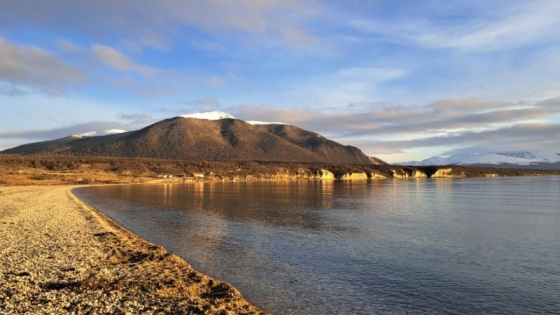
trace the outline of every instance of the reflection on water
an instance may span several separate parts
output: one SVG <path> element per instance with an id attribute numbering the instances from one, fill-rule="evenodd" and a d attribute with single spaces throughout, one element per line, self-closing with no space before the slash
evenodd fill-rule
<path id="1" fill-rule="evenodd" d="M 207 183 L 94 187 L 76 190 L 78 195 L 129 229 L 183 257 L 196 268 L 210 275 L 234 284 L 250 300 L 262 308 L 278 314 L 318 314 L 483 313 L 506 314 L 553 313 L 559 311 L 560 262 L 560 181 L 558 177 L 536 178 L 465 179 L 359 181 L 350 182 L 332 181 L 243 183 Z"/>

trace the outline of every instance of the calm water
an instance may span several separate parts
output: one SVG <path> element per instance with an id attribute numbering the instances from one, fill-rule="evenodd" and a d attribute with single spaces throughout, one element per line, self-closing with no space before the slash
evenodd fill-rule
<path id="1" fill-rule="evenodd" d="M 276 182 L 232 183 L 209 183 L 91 187 L 75 190 L 79 196 L 127 228 L 181 256 L 202 272 L 231 283 L 260 308 L 280 314 L 560 314 L 560 177 L 528 178 L 530 177 L 489 179 L 437 179 L 419 180 Z"/>

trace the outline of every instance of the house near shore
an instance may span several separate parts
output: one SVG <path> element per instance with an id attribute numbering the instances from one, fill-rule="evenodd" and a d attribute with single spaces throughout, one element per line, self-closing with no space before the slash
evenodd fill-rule
<path id="1" fill-rule="evenodd" d="M 197 179 L 203 179 L 205 175 L 204 173 L 193 173 L 193 177 L 195 177 Z"/>

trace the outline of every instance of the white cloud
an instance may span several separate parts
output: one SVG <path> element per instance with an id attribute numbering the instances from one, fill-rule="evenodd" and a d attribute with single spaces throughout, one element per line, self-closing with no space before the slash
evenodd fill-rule
<path id="1" fill-rule="evenodd" d="M 73 53 L 75 52 L 79 52 L 83 49 L 82 48 L 69 40 L 63 38 L 59 38 L 57 41 L 57 45 L 62 51 L 67 52 Z"/>
<path id="2" fill-rule="evenodd" d="M 144 66 L 135 63 L 128 57 L 123 53 L 111 47 L 103 45 L 96 44 L 92 46 L 92 50 L 96 58 L 106 65 L 116 70 L 123 71 L 130 71 L 138 73 L 143 75 L 150 76 L 154 75 L 158 73 L 157 69 Z"/>
<path id="3" fill-rule="evenodd" d="M 128 125 L 142 127 L 152 123 L 155 122 L 155 118 L 150 115 L 146 113 L 136 113 L 128 114 L 122 113 L 118 115 L 118 119 L 126 121 Z"/>
<path id="4" fill-rule="evenodd" d="M 317 39 L 302 27 L 303 21 L 319 14 L 320 6 L 316 0 L 270 0 L 264 1 L 242 0 L 237 1 L 221 0 L 146 0 L 139 3 L 135 0 L 111 1 L 96 1 L 76 2 L 61 0 L 47 0 L 39 2 L 28 0 L 3 3 L 0 15 L 0 26 L 17 28 L 22 20 L 45 29 L 57 30 L 70 28 L 88 35 L 99 40 L 103 38 L 109 33 L 125 38 L 128 43 L 158 49 L 168 49 L 173 42 L 171 38 L 180 35 L 179 27 L 187 25 L 212 34 L 221 34 L 239 31 L 260 38 L 277 37 L 290 44 L 314 43 Z"/>
<path id="5" fill-rule="evenodd" d="M 82 72 L 65 63 L 52 53 L 44 49 L 35 46 L 21 45 L 11 43 L 0 36 L 0 93 L 10 95 L 19 95 L 24 94 L 30 91 L 37 91 L 49 94 L 60 94 L 65 92 L 69 86 L 86 83 L 88 79 Z"/>
<path id="6" fill-rule="evenodd" d="M 455 15 L 459 16 L 472 14 L 472 12 L 460 12 L 466 9 L 459 5 L 453 6 L 446 6 L 445 19 L 430 18 L 437 10 L 425 2 L 418 15 L 413 14 L 400 16 L 391 21 L 385 20 L 373 20 L 357 19 L 349 23 L 358 29 L 382 36 L 385 40 L 406 43 L 415 43 L 422 46 L 436 48 L 449 48 L 470 51 L 489 51 L 515 48 L 544 41 L 556 40 L 560 32 L 560 3 L 556 1 L 506 1 L 502 3 L 479 5 L 472 3 L 475 14 L 468 18 L 457 18 L 453 20 L 447 17 Z"/>
<path id="7" fill-rule="evenodd" d="M 264 1 L 242 0 L 233 2 L 228 0 L 196 0 L 192 1 L 167 1 L 160 4 L 162 11 L 169 15 L 174 20 L 193 25 L 208 32 L 215 33 L 229 32 L 233 30 L 241 30 L 259 38 L 264 37 L 277 36 L 292 44 L 297 45 L 316 42 L 316 38 L 298 26 L 300 19 L 308 19 L 318 14 L 319 6 L 312 0 L 303 1 L 291 0 L 272 0 Z"/>
<path id="8" fill-rule="evenodd" d="M 107 46 L 101 45 L 93 45 L 92 49 L 96 57 L 101 61 L 112 68 L 122 71 L 129 71 L 133 66 L 132 61 L 126 56 L 120 52 L 113 48 Z"/>
<path id="9" fill-rule="evenodd" d="M 373 99 L 378 99 L 380 92 L 380 85 L 393 80 L 402 78 L 407 75 L 407 71 L 403 69 L 380 67 L 352 67 L 338 70 L 334 72 L 308 79 L 298 86 L 294 87 L 290 94 L 293 99 L 314 107 L 321 107 L 340 108 L 349 104 L 363 102 Z"/>
<path id="10" fill-rule="evenodd" d="M 560 26 L 556 17 L 552 20 L 550 16 L 528 15 L 522 15 L 495 22 L 490 22 L 483 21 L 479 23 L 471 23 L 448 29 L 438 29 L 430 30 L 425 33 L 416 34 L 415 41 L 424 46 L 439 48 L 452 48 L 463 49 L 473 51 L 488 51 L 513 48 L 532 43 L 548 38 L 555 35 L 548 32 L 551 28 L 555 28 Z M 559 14 L 558 10 L 555 14 Z"/>

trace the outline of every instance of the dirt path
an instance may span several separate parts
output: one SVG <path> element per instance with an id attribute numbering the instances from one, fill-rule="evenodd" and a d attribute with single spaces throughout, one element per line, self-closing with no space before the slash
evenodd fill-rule
<path id="1" fill-rule="evenodd" d="M 67 186 L 31 186 L 25 187 L 0 187 L 0 314 L 62 314 L 66 313 L 85 314 L 261 314 L 261 312 L 247 302 L 236 289 L 227 284 L 212 279 L 196 271 L 182 259 L 166 252 L 164 248 L 152 244 L 123 229 L 75 197 Z"/>

